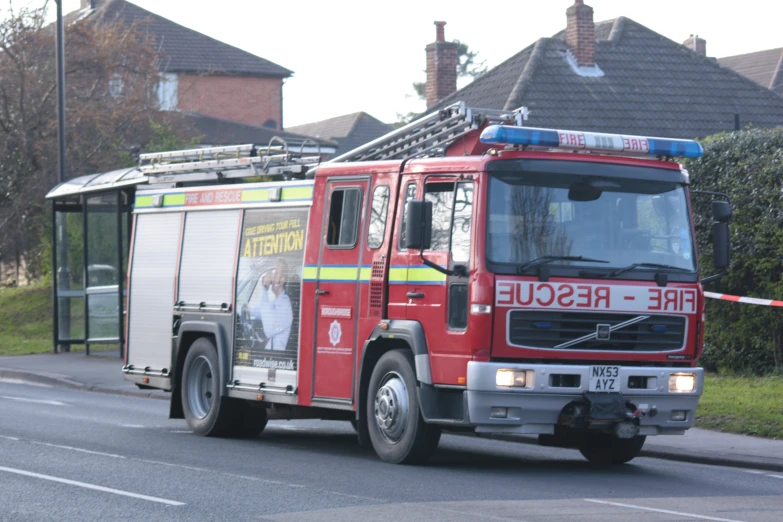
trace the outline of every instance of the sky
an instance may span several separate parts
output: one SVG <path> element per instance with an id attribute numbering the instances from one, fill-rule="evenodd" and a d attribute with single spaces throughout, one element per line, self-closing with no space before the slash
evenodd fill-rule
<path id="1" fill-rule="evenodd" d="M 266 0 L 132 0 L 135 4 L 171 20 L 269 60 L 295 72 L 283 85 L 283 125 L 289 127 L 362 110 L 386 122 L 398 121 L 397 115 L 425 110 L 425 104 L 414 95 L 412 83 L 425 80 L 425 45 L 435 40 L 434 20 L 446 20 L 445 39 L 464 41 L 491 68 L 543 37 L 551 36 L 566 27 L 565 11 L 575 0 L 522 0 L 510 1 L 420 0 L 362 1 L 348 0 L 275 2 Z M 783 46 L 783 33 L 780 29 L 783 3 L 770 0 L 745 0 L 731 3 L 712 0 L 585 0 L 594 10 L 595 22 L 625 16 L 681 44 L 693 33 L 706 40 L 708 57 L 724 57 Z M 63 0 L 63 8 L 66 13 L 79 8 L 80 0 Z M 40 6 L 44 0 L 13 0 L 14 5 Z M 55 2 L 50 2 L 52 16 Z"/>

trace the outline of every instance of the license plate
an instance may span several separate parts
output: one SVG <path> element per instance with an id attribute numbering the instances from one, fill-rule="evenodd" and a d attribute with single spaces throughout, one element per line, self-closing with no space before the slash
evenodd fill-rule
<path id="1" fill-rule="evenodd" d="M 589 392 L 620 392 L 620 366 L 590 366 Z"/>

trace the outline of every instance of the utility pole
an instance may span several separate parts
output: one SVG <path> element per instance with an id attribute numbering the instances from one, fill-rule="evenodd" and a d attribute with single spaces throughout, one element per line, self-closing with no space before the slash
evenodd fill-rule
<path id="1" fill-rule="evenodd" d="M 58 136 L 58 178 L 60 184 L 66 180 L 65 108 L 64 31 L 62 9 L 62 0 L 55 0 L 56 4 L 56 75 L 58 122 L 57 132 Z M 57 236 L 59 237 L 59 267 L 54 267 L 54 283 L 55 287 L 54 298 L 59 301 L 59 290 L 70 290 L 70 276 L 68 264 L 67 227 L 67 215 L 63 214 L 62 219 L 59 220 L 59 228 Z M 70 340 L 70 297 L 54 304 L 58 313 L 58 340 Z M 70 351 L 70 344 L 59 343 L 62 351 Z"/>

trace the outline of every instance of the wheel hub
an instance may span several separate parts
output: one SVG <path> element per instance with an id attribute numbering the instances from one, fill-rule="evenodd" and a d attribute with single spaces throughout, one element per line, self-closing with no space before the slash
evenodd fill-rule
<path id="1" fill-rule="evenodd" d="M 193 363 L 190 371 L 188 375 L 187 389 L 189 406 L 194 416 L 201 419 L 207 416 L 211 408 L 213 397 L 212 385 L 213 373 L 212 367 L 210 361 L 204 356 L 199 356 Z"/>
<path id="2" fill-rule="evenodd" d="M 403 434 L 407 425 L 409 408 L 407 388 L 401 376 L 395 373 L 391 373 L 385 377 L 382 385 L 376 394 L 374 408 L 375 419 L 382 435 L 390 442 L 397 442 Z"/>

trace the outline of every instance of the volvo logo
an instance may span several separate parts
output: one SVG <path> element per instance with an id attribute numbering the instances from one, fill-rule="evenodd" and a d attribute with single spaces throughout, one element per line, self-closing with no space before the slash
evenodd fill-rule
<path id="1" fill-rule="evenodd" d="M 597 324 L 596 329 L 596 334 L 595 339 L 601 341 L 605 341 L 610 340 L 611 334 L 611 326 L 608 324 Z"/>

